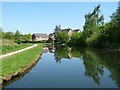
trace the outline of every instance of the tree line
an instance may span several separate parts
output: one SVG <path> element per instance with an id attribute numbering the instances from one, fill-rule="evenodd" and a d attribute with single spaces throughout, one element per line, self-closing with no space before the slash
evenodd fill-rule
<path id="1" fill-rule="evenodd" d="M 0 28 L 0 38 L 4 39 L 13 40 L 14 40 L 15 43 L 20 44 L 22 42 L 27 42 L 31 41 L 31 34 L 24 34 L 24 35 L 19 32 L 21 31 L 16 30 L 16 32 L 15 33 L 11 32 L 4 32 L 2 28 Z"/>
<path id="2" fill-rule="evenodd" d="M 83 31 L 79 33 L 74 32 L 71 37 L 72 38 L 69 38 L 67 33 L 65 32 L 59 32 L 60 30 L 60 25 L 55 27 L 55 35 L 56 43 L 60 43 L 58 44 L 64 43 L 68 45 L 74 45 L 85 46 L 96 47 L 113 48 L 120 48 L 120 3 L 119 1 L 118 6 L 115 12 L 110 16 L 111 20 L 109 22 L 105 23 L 104 20 L 104 15 L 100 15 L 100 5 L 97 5 L 92 12 L 85 15 L 85 23 L 83 27 Z"/>

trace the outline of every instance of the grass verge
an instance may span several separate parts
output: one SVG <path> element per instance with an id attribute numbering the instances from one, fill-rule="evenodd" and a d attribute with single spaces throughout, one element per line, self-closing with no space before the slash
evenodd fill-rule
<path id="1" fill-rule="evenodd" d="M 13 45 L 2 45 L 2 54 L 4 54 L 8 53 L 22 49 L 32 45 L 32 44 L 27 43 L 29 44 L 25 44 Z"/>
<path id="2" fill-rule="evenodd" d="M 15 55 L 13 55 L 9 57 L 3 58 L 2 61 L 2 79 L 5 80 L 9 79 L 13 76 L 14 76 L 18 73 L 22 72 L 22 71 L 36 60 L 37 60 L 40 55 L 41 51 L 42 53 L 43 44 L 37 44 L 39 45 L 29 50 L 27 50 L 23 52 L 19 53 Z"/>

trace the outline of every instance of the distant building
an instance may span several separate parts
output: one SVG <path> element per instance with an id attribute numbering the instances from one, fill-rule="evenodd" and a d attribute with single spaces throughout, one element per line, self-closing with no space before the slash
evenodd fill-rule
<path id="1" fill-rule="evenodd" d="M 46 41 L 50 38 L 49 37 L 47 34 L 38 33 L 36 33 L 32 35 L 32 41 Z"/>
<path id="2" fill-rule="evenodd" d="M 54 33 L 50 33 L 49 35 L 49 39 L 54 40 L 55 40 Z"/>
<path id="3" fill-rule="evenodd" d="M 80 33 L 80 29 L 77 29 L 73 30 L 73 32 L 76 32 Z"/>
<path id="4" fill-rule="evenodd" d="M 72 30 L 71 28 L 61 29 L 61 28 L 60 24 L 59 26 L 56 26 L 54 30 L 56 31 L 54 33 L 50 33 L 49 35 L 49 39 L 50 41 L 54 41 L 55 39 L 55 34 L 57 34 L 59 32 L 67 32 L 68 36 L 69 36 L 69 40 L 70 40 L 73 33 L 73 32 L 77 32 L 80 33 L 80 29 L 78 29 Z"/>
<path id="5" fill-rule="evenodd" d="M 66 28 L 68 29 L 61 29 L 61 32 L 67 32 L 68 36 L 71 37 L 73 32 L 74 31 L 70 28 Z"/>

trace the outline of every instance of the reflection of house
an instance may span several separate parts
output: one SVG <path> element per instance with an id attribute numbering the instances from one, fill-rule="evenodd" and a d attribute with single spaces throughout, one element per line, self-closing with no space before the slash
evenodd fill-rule
<path id="1" fill-rule="evenodd" d="M 43 34 L 37 33 L 32 35 L 32 40 L 35 41 L 47 41 L 49 38 L 47 34 Z"/>
<path id="2" fill-rule="evenodd" d="M 49 47 L 44 47 L 42 51 L 42 53 L 47 53 L 49 49 L 47 48 Z"/>

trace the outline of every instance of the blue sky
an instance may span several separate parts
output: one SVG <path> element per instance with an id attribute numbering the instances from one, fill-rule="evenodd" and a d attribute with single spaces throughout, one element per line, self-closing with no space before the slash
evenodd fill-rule
<path id="1" fill-rule="evenodd" d="M 18 29 L 21 33 L 25 34 L 26 33 L 46 33 L 48 34 L 54 31 L 55 25 L 61 24 L 62 28 L 71 28 L 75 29 L 78 28 L 82 30 L 84 23 L 84 15 L 92 11 L 96 5 L 101 4 L 101 14 L 104 14 L 105 22 L 107 22 L 111 19 L 109 17 L 117 8 L 118 3 L 116 2 L 76 2 L 72 3 L 68 2 L 3 2 L 2 5 L 2 27 L 4 30 L 5 31 L 10 31 L 14 32 Z"/>

